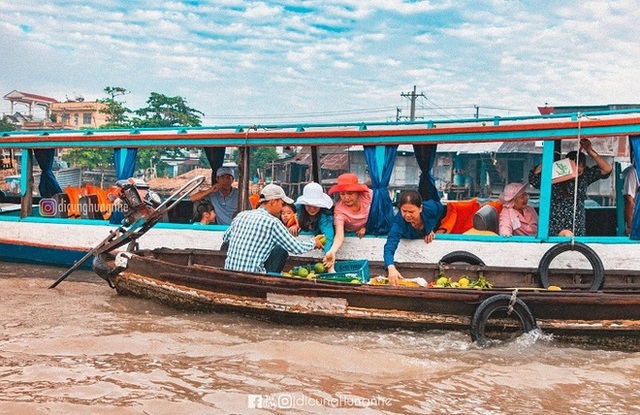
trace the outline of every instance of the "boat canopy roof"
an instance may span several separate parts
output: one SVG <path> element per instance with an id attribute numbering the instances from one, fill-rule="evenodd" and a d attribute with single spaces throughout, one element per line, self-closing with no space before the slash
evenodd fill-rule
<path id="1" fill-rule="evenodd" d="M 395 122 L 256 125 L 113 129 L 13 131 L 0 133 L 0 148 L 22 148 L 101 147 L 105 148 L 124 147 L 225 147 L 299 145 L 398 145 L 452 143 L 469 143 L 550 140 L 558 140 L 579 137 L 586 138 L 602 136 L 623 136 L 640 134 L 640 110 L 635 109 L 586 113 L 487 118 L 430 120 Z"/>

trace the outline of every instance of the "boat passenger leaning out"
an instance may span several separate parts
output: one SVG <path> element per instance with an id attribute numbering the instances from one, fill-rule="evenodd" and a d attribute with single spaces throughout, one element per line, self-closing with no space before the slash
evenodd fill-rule
<path id="1" fill-rule="evenodd" d="M 426 244 L 431 243 L 435 236 L 434 230 L 443 214 L 444 208 L 439 200 L 430 200 L 424 201 L 418 192 L 413 190 L 406 190 L 399 195 L 398 204 L 399 211 L 396 215 L 390 229 L 384 248 L 384 262 L 388 272 L 388 276 L 390 285 L 397 285 L 402 276 L 395 266 L 394 257 L 399 243 L 401 239 L 423 239 Z"/>
<path id="2" fill-rule="evenodd" d="M 284 203 L 293 203 L 293 200 L 286 196 L 284 190 L 279 186 L 270 183 L 261 190 L 258 209 L 252 210 L 246 210 L 239 213 L 233 220 L 223 236 L 223 241 L 228 243 L 227 257 L 225 263 L 225 269 L 237 271 L 264 273 L 281 273 L 290 252 L 294 254 L 301 254 L 315 248 L 322 249 L 321 235 L 306 240 L 300 241 L 291 235 L 280 219 L 280 214 Z"/>
<path id="3" fill-rule="evenodd" d="M 334 266 L 337 252 L 343 244 L 344 240 L 345 232 L 355 232 L 360 239 L 365 235 L 367 222 L 372 200 L 373 191 L 366 186 L 360 183 L 357 175 L 350 173 L 341 174 L 337 179 L 337 183 L 329 189 L 328 194 L 338 193 L 340 198 L 335 207 L 334 214 L 335 239 L 331 248 L 325 255 L 325 265 L 330 271 L 334 271 Z"/>
<path id="4" fill-rule="evenodd" d="M 580 142 L 580 149 L 585 151 L 596 163 L 596 165 L 587 167 L 585 154 L 581 152 L 571 151 L 565 157 L 577 163 L 578 180 L 575 213 L 575 224 L 573 222 L 574 212 L 574 198 L 575 180 L 573 179 L 552 184 L 551 205 L 551 212 L 549 224 L 549 235 L 571 236 L 575 225 L 575 235 L 583 237 L 586 233 L 586 222 L 585 201 L 587 197 L 587 189 L 589 185 L 599 180 L 607 178 L 611 174 L 612 166 L 594 150 L 590 141 L 583 138 Z M 536 188 L 540 188 L 541 180 L 541 166 L 539 165 L 529 172 L 529 183 Z"/>
<path id="5" fill-rule="evenodd" d="M 222 225 L 229 225 L 234 215 L 238 209 L 238 204 L 239 194 L 238 189 L 232 186 L 235 177 L 232 169 L 228 167 L 221 167 L 216 170 L 216 183 L 209 189 L 195 193 L 191 196 L 190 200 L 194 202 L 202 200 L 207 200 L 213 207 L 216 212 L 216 223 Z"/>
<path id="6" fill-rule="evenodd" d="M 311 182 L 304 186 L 302 195 L 297 198 L 296 202 L 298 212 L 297 217 L 297 225 L 290 228 L 290 232 L 297 236 L 300 231 L 311 232 L 316 235 L 323 234 L 326 239 L 323 249 L 326 254 L 331 249 L 334 240 L 333 207 L 333 200 L 323 190 L 321 185 L 315 182 Z"/>
<path id="7" fill-rule="evenodd" d="M 201 201 L 197 203 L 194 210 L 194 214 L 191 222 L 203 225 L 212 224 L 216 224 L 216 214 L 214 209 L 212 205 L 207 201 Z"/>
<path id="8" fill-rule="evenodd" d="M 530 183 L 511 183 L 506 185 L 502 193 L 500 194 L 499 199 L 502 203 L 502 208 L 499 219 L 499 231 L 500 235 L 508 237 L 515 235 L 536 236 L 538 227 L 538 216 L 534 208 L 528 204 L 529 196 L 527 192 Z"/>

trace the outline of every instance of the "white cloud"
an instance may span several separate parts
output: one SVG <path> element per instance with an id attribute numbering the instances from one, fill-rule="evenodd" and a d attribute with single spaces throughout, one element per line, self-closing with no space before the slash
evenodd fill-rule
<path id="1" fill-rule="evenodd" d="M 89 3 L 78 0 L 23 0 L 19 2 L 0 2 L 0 43 L 5 59 L 0 87 L 3 94 L 15 89 L 61 98 L 76 91 L 88 97 L 102 97 L 104 86 L 122 86 L 135 92 L 126 98 L 133 109 L 142 106 L 151 92 L 183 95 L 192 106 L 210 115 L 233 114 L 253 118 L 256 114 L 319 113 L 354 108 L 389 108 L 389 114 L 375 114 L 371 116 L 392 119 L 401 94 L 415 85 L 429 97 L 426 107 L 466 107 L 471 111 L 473 104 L 529 110 L 546 102 L 557 105 L 607 103 L 637 103 L 640 53 L 635 36 L 640 10 L 634 0 L 607 1 L 585 0 L 577 7 L 564 2 L 521 2 L 500 0 L 480 2 L 382 0 L 268 1 L 221 0 L 194 4 L 172 1 L 167 3 L 147 1 L 123 3 L 115 0 Z M 8 102 L 2 101 L 0 111 L 7 112 Z"/>

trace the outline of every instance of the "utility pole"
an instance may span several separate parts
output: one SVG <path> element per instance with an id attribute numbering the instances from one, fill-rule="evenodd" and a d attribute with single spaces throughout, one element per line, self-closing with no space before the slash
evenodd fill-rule
<path id="1" fill-rule="evenodd" d="M 416 94 L 416 86 L 414 85 L 413 91 L 409 93 L 401 93 L 401 96 L 404 97 L 409 98 L 411 102 L 410 111 L 410 121 L 414 121 L 415 119 L 415 104 L 416 100 L 418 97 L 422 97 L 426 98 L 427 97 L 423 94 L 425 93 Z"/>
<path id="2" fill-rule="evenodd" d="M 478 106 L 474 104 L 475 112 L 475 118 L 478 119 L 479 117 L 479 106 Z"/>

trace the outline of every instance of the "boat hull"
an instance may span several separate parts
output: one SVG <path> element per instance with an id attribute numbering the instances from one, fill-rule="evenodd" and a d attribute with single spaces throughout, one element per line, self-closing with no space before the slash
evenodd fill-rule
<path id="1" fill-rule="evenodd" d="M 222 256 L 218 254 L 207 256 L 190 251 L 191 264 L 177 264 L 160 260 L 152 256 L 132 256 L 126 269 L 110 280 L 120 294 L 152 299 L 174 307 L 217 312 L 238 312 L 272 320 L 290 323 L 388 327 L 402 327 L 421 330 L 440 329 L 469 331 L 477 307 L 492 296 L 508 294 L 522 301 L 527 305 L 542 331 L 560 339 L 633 350 L 640 350 L 640 293 L 633 291 L 590 292 L 586 291 L 548 291 L 530 287 L 486 289 L 464 289 L 395 287 L 364 284 L 344 284 L 228 271 L 202 263 L 216 264 Z"/>
<path id="2" fill-rule="evenodd" d="M 6 261 L 33 262 L 68 267 L 84 254 L 99 244 L 116 226 L 90 220 L 51 219 L 47 220 L 10 221 L 0 219 L 0 242 L 0 253 Z M 535 270 L 544 254 L 557 243 L 569 238 L 556 238 L 550 242 L 542 243 L 538 241 L 519 241 L 515 238 L 485 237 L 468 237 L 463 240 L 452 238 L 452 235 L 438 235 L 434 241 L 428 245 L 420 240 L 401 240 L 395 255 L 397 263 L 418 263 L 434 264 L 450 252 L 459 250 L 472 253 L 480 258 L 487 266 L 496 267 L 507 266 L 524 270 Z M 137 241 L 140 249 L 153 249 L 162 248 L 181 249 L 187 247 L 197 249 L 215 249 L 222 244 L 223 230 L 216 226 L 207 227 L 158 223 Z M 629 238 L 619 238 L 621 243 L 588 243 L 601 259 L 604 267 L 609 272 L 633 271 L 640 275 L 640 261 L 635 260 L 640 254 L 640 248 L 637 243 L 630 243 Z M 346 237 L 339 253 L 339 260 L 367 260 L 371 262 L 381 261 L 386 237 Z M 578 254 L 568 253 L 557 258 L 558 267 L 573 269 L 587 269 L 589 265 L 585 258 Z M 319 250 L 299 256 L 311 262 L 319 260 L 322 254 Z M 309 237 L 302 235 L 302 239 Z"/>

